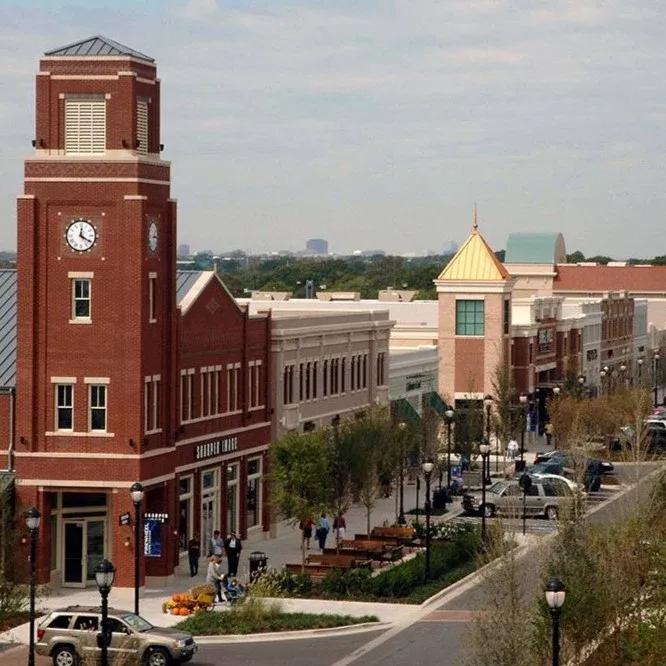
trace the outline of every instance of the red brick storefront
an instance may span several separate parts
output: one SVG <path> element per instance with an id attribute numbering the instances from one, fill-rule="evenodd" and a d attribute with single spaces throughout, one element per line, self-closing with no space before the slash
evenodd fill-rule
<path id="1" fill-rule="evenodd" d="M 268 530 L 265 452 L 270 440 L 268 356 L 270 329 L 267 317 L 247 317 L 214 274 L 176 274 L 176 202 L 170 197 L 170 163 L 161 159 L 159 118 L 160 85 L 152 59 L 114 43 L 92 39 L 51 53 L 41 60 L 37 80 L 35 153 L 25 164 L 25 192 L 18 199 L 18 289 L 15 427 L 13 431 L 17 497 L 20 507 L 35 504 L 43 516 L 37 565 L 40 580 L 75 586 L 92 583 L 95 563 L 105 556 L 117 565 L 117 586 L 132 586 L 134 547 L 132 525 L 121 524 L 121 515 L 134 512 L 128 489 L 137 480 L 146 487 L 143 512 L 166 514 L 166 522 L 157 531 L 155 551 L 142 559 L 142 575 L 159 579 L 172 574 L 188 537 L 204 531 L 237 529 L 243 537 Z"/>

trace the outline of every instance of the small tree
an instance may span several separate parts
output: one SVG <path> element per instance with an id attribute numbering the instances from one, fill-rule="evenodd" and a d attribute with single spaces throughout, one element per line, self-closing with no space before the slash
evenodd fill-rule
<path id="1" fill-rule="evenodd" d="M 331 499 L 333 495 L 330 468 L 327 463 L 329 454 L 329 434 L 325 429 L 301 433 L 290 432 L 270 447 L 272 503 L 280 515 L 294 524 L 304 524 L 320 512 L 330 509 Z M 301 540 L 302 563 L 304 566 L 306 557 L 305 543 Z"/>
<path id="2" fill-rule="evenodd" d="M 328 464 L 331 481 L 330 487 L 331 493 L 330 503 L 334 510 L 335 516 L 342 515 L 348 511 L 353 501 L 353 480 L 352 473 L 354 458 L 357 454 L 355 450 L 355 440 L 353 433 L 356 422 L 347 421 L 341 424 L 338 422 L 328 429 Z M 336 548 L 339 549 L 339 536 L 336 529 L 335 538 Z"/>
<path id="3" fill-rule="evenodd" d="M 352 485 L 354 492 L 366 509 L 366 526 L 368 535 L 371 529 L 371 514 L 379 495 L 382 484 L 382 477 L 390 470 L 392 456 L 388 455 L 384 447 L 388 437 L 388 429 L 390 422 L 383 410 L 371 410 L 364 419 L 354 422 L 350 430 L 349 435 L 353 442 L 354 452 L 352 470 Z"/>

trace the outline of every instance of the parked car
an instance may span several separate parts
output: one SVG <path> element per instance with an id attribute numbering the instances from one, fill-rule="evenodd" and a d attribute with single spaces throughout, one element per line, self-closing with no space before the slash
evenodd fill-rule
<path id="1" fill-rule="evenodd" d="M 566 477 L 573 483 L 576 479 L 576 468 L 566 466 L 567 461 L 573 464 L 573 461 L 567 458 L 551 459 L 546 462 L 539 463 L 531 466 L 527 470 L 530 475 L 554 475 Z M 601 461 L 595 460 L 588 460 L 582 476 L 583 487 L 587 492 L 599 490 L 601 485 L 601 478 L 603 474 L 601 466 Z"/>
<path id="2" fill-rule="evenodd" d="M 198 647 L 190 634 L 173 629 L 156 627 L 132 612 L 114 609 L 108 609 L 108 626 L 111 632 L 111 639 L 108 648 L 109 664 L 139 663 L 148 666 L 167 666 L 171 664 L 181 664 L 191 660 Z M 99 646 L 101 618 L 100 607 L 69 606 L 49 613 L 38 625 L 35 650 L 38 655 L 51 657 L 55 666 L 74 666 L 78 664 L 99 661 L 101 650 Z"/>
<path id="3" fill-rule="evenodd" d="M 553 450 L 542 453 L 537 453 L 535 459 L 535 463 L 538 463 L 554 461 L 562 461 L 562 466 L 566 468 L 572 468 L 576 467 L 574 457 L 567 451 Z M 594 459 L 589 459 L 588 462 L 599 462 L 603 474 L 609 474 L 614 472 L 614 465 L 609 461 Z"/>
<path id="4" fill-rule="evenodd" d="M 577 483 L 577 482 L 562 474 L 558 474 L 536 471 L 538 472 L 530 471 L 529 474 L 534 479 L 555 479 L 564 482 L 569 488 L 573 492 L 579 491 L 584 493 L 585 491 L 584 484 Z"/>
<path id="5" fill-rule="evenodd" d="M 481 492 L 468 492 L 463 495 L 462 505 L 465 512 L 474 513 L 484 513 L 486 517 L 491 517 L 497 514 L 522 515 L 523 507 L 523 492 L 517 480 L 510 481 L 499 481 L 491 485 L 486 491 L 486 499 L 484 504 Z M 525 498 L 525 511 L 526 515 L 534 516 L 541 515 L 551 520 L 555 520 L 561 507 L 565 503 L 571 502 L 573 494 L 566 483 L 557 479 L 544 479 L 534 478 Z"/>
<path id="6" fill-rule="evenodd" d="M 643 434 L 645 438 L 645 450 L 649 453 L 657 453 L 666 451 L 666 420 L 651 417 L 644 422 L 645 428 Z M 618 434 L 610 438 L 609 448 L 613 451 L 619 451 L 625 449 L 631 450 L 635 439 L 635 430 L 630 426 L 621 427 Z"/>

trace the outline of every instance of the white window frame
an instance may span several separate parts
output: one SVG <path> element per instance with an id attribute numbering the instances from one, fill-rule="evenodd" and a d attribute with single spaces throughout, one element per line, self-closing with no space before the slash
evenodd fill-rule
<path id="1" fill-rule="evenodd" d="M 107 117 L 106 108 L 106 99 L 104 95 L 66 95 L 64 101 L 64 154 L 76 154 L 85 155 L 104 154 L 106 150 Z"/>
<path id="2" fill-rule="evenodd" d="M 149 276 L 148 289 L 149 311 L 149 323 L 157 323 L 157 309 L 156 307 L 157 303 L 156 299 L 157 293 L 157 273 L 150 273 Z"/>
<path id="3" fill-rule="evenodd" d="M 75 275 L 69 279 L 71 279 L 71 300 L 70 323 L 90 323 L 92 320 L 92 278 L 88 276 Z M 77 315 L 76 306 L 79 301 L 88 303 L 88 315 Z M 77 297 L 77 283 L 87 284 L 88 288 L 88 293 L 87 298 L 83 297 Z"/>
<path id="4" fill-rule="evenodd" d="M 74 432 L 75 423 L 74 418 L 74 414 L 75 382 L 60 382 L 54 384 L 55 389 L 54 392 L 54 404 L 55 408 L 54 421 L 54 430 L 60 432 Z M 59 425 L 59 409 L 71 409 L 71 428 L 61 428 Z M 62 387 L 69 387 L 71 391 L 70 405 L 59 406 L 59 389 Z"/>
<path id="5" fill-rule="evenodd" d="M 179 508 L 178 514 L 180 517 L 180 502 L 189 500 L 188 509 L 188 525 L 187 534 L 185 535 L 188 542 L 193 537 L 194 527 L 193 522 L 194 488 L 194 474 L 186 474 L 188 475 L 183 475 L 178 478 L 178 482 L 179 496 L 178 494 Z M 189 491 L 185 493 L 180 493 L 180 482 L 185 479 L 189 479 Z M 180 550 L 180 553 L 187 552 L 187 548 Z"/>
<path id="6" fill-rule="evenodd" d="M 108 432 L 108 384 L 89 383 L 88 386 L 88 432 Z M 104 428 L 93 429 L 93 410 L 103 411 L 104 415 Z M 103 407 L 95 406 L 93 404 L 93 393 L 94 389 L 100 389 L 103 391 L 104 399 L 104 403 Z"/>
<path id="7" fill-rule="evenodd" d="M 241 411 L 240 406 L 241 403 L 239 393 L 239 383 L 241 363 L 231 363 L 226 365 L 227 373 L 227 387 L 226 414 L 233 414 Z M 233 389 L 234 405 L 231 404 L 232 391 L 231 387 L 233 381 Z"/>
<path id="8" fill-rule="evenodd" d="M 160 413 L 160 406 L 159 393 L 161 382 L 161 375 L 150 375 L 144 377 L 144 428 L 145 434 L 152 434 L 161 432 Z M 149 393 L 153 403 L 149 406 Z"/>
<path id="9" fill-rule="evenodd" d="M 258 461 L 258 472 L 251 474 L 247 473 L 247 486 L 251 480 L 257 480 L 257 513 L 258 519 L 256 524 L 248 528 L 248 531 L 263 527 L 262 526 L 263 496 L 262 480 L 263 474 L 263 460 L 262 456 L 248 458 L 247 463 L 248 469 L 251 462 Z M 247 506 L 246 508 L 246 523 L 247 521 Z"/>

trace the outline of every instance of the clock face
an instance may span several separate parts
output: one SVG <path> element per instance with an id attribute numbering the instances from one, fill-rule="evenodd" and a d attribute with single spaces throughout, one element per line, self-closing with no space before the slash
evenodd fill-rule
<path id="1" fill-rule="evenodd" d="M 157 250 L 158 244 L 158 230 L 157 225 L 154 221 L 150 223 L 148 231 L 148 246 L 151 251 L 154 252 Z"/>
<path id="2" fill-rule="evenodd" d="M 97 233 L 95 228 L 89 220 L 80 218 L 72 221 L 68 227 L 65 234 L 67 242 L 71 249 L 77 252 L 82 252 L 89 251 L 95 245 L 97 238 Z"/>

